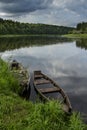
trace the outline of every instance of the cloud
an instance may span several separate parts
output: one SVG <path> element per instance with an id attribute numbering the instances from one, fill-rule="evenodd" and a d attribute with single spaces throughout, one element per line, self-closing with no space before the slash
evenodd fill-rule
<path id="1" fill-rule="evenodd" d="M 81 16 L 87 17 L 87 1 L 85 0 L 80 0 L 75 2 L 72 0 L 68 3 L 67 3 L 66 7 L 70 10 L 76 13 Z"/>
<path id="2" fill-rule="evenodd" d="M 8 18 L 15 19 L 22 22 L 26 22 L 41 23 L 53 24 L 62 25 L 71 26 L 75 26 L 78 22 L 87 21 L 87 4 L 86 0 L 78 0 L 80 1 L 72 0 L 0 0 L 0 16 L 6 17 Z"/>
<path id="3" fill-rule="evenodd" d="M 1 5 L 2 3 L 2 7 L 3 13 L 4 11 L 8 13 L 17 14 L 17 13 L 21 15 L 23 13 L 27 13 L 32 12 L 37 10 L 46 9 L 52 2 L 52 0 L 48 1 L 50 0 L 22 0 L 24 1 L 20 0 L 16 0 L 18 1 L 14 0 L 13 1 L 11 0 L 0 0 Z"/>

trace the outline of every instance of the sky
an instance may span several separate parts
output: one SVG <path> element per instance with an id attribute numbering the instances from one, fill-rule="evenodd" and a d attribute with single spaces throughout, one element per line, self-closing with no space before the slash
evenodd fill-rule
<path id="1" fill-rule="evenodd" d="M 80 22 L 87 22 L 87 0 L 0 0 L 0 18 L 6 19 L 10 19 L 22 22 L 33 23 L 40 23 L 56 25 L 71 26 L 75 26 Z"/>

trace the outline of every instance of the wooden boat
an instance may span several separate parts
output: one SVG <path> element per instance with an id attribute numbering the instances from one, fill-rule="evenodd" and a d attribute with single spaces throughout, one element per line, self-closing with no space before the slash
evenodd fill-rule
<path id="1" fill-rule="evenodd" d="M 25 69 L 23 65 L 15 60 L 13 60 L 10 64 L 10 70 L 13 74 L 16 79 L 18 80 L 20 87 L 20 93 L 19 91 L 20 95 L 21 95 L 25 97 L 27 92 L 28 92 L 28 91 L 30 87 L 30 76 L 29 72 Z"/>
<path id="2" fill-rule="evenodd" d="M 49 95 L 50 93 L 54 93 L 54 95 L 58 94 L 61 96 L 55 99 L 57 99 L 62 103 L 63 109 L 65 112 L 70 114 L 72 112 L 72 108 L 69 98 L 62 88 L 61 88 L 50 78 L 44 74 L 40 71 L 34 71 L 34 87 L 38 94 L 39 94 L 41 98 L 48 101 L 52 99 L 51 97 L 52 96 L 47 96 L 47 93 Z M 49 87 L 50 86 L 52 87 Z"/>

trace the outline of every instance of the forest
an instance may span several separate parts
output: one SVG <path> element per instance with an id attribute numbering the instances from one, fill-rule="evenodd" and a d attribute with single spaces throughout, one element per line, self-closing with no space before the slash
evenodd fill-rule
<path id="1" fill-rule="evenodd" d="M 35 34 L 55 34 L 59 35 L 63 34 L 67 34 L 73 30 L 75 28 L 71 27 L 67 27 L 54 25 L 42 24 L 37 23 L 39 24 L 26 23 L 22 23 L 15 21 L 9 20 L 5 20 L 1 18 L 0 19 L 0 35 L 13 34 L 19 34 L 23 35 L 24 34 L 29 34 L 27 35 L 32 34 L 32 35 Z"/>
<path id="2" fill-rule="evenodd" d="M 82 33 L 87 33 L 87 22 L 81 22 L 83 23 L 78 23 L 77 25 L 77 29 L 76 27 L 77 31 L 78 31 Z"/>

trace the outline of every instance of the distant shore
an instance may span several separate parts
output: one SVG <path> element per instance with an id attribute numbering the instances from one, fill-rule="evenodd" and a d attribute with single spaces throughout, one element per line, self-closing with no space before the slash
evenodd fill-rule
<path id="1" fill-rule="evenodd" d="M 63 35 L 53 34 L 7 34 L 5 35 L 0 35 L 0 38 L 7 37 L 24 37 L 22 36 L 27 37 L 39 37 L 37 36 L 46 37 L 60 37 L 73 38 L 87 38 L 87 34 L 67 34 Z"/>
<path id="2" fill-rule="evenodd" d="M 87 38 L 87 34 L 65 34 L 67 35 L 63 35 L 63 37 L 72 38 Z"/>
<path id="3" fill-rule="evenodd" d="M 5 37 L 20 37 L 27 36 L 28 38 L 28 36 L 32 37 L 33 36 L 38 37 L 36 36 L 49 37 L 60 37 L 62 35 L 54 34 L 8 34 L 4 35 L 0 35 L 0 38 Z"/>

